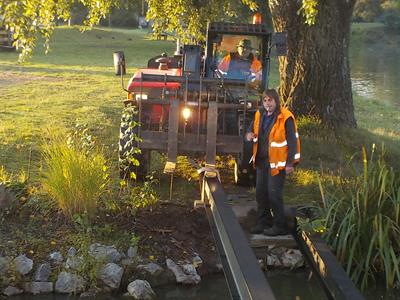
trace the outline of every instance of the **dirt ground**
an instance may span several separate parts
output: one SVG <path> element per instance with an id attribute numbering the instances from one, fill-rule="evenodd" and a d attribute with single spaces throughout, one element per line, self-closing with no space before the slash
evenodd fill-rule
<path id="1" fill-rule="evenodd" d="M 106 244 L 120 243 L 120 250 L 126 250 L 129 240 L 119 235 L 118 230 L 134 233 L 139 239 L 139 254 L 143 259 L 156 262 L 164 265 L 167 257 L 177 262 L 183 262 L 192 263 L 194 257 L 198 254 L 204 263 L 198 268 L 200 275 L 208 274 L 218 270 L 216 266 L 219 262 L 213 239 L 204 209 L 193 209 L 193 204 L 185 204 L 165 202 L 161 202 L 152 209 L 147 208 L 140 210 L 135 218 L 127 214 L 125 215 L 102 217 L 101 224 L 110 224 L 116 230 L 110 234 L 115 238 L 107 238 L 108 242 L 100 239 L 101 233 L 93 232 L 96 237 L 90 242 L 98 242 Z M 66 252 L 72 245 L 78 247 L 80 234 L 73 225 L 54 215 L 49 218 L 32 212 L 25 208 L 19 211 L 18 216 L 11 216 L 0 221 L 0 256 L 13 256 L 23 253 L 36 261 L 46 260 L 50 250 Z"/>
<path id="2" fill-rule="evenodd" d="M 201 275 L 212 273 L 217 270 L 216 267 L 219 261 L 217 252 L 207 218 L 204 210 L 200 208 L 194 209 L 192 205 L 187 205 L 165 202 L 159 205 L 156 209 L 151 210 L 143 210 L 138 214 L 135 224 L 137 234 L 141 237 L 140 243 L 139 253 L 148 257 L 155 256 L 160 263 L 164 263 L 166 258 L 172 258 L 175 262 L 182 261 L 192 262 L 193 257 L 197 255 L 203 260 L 203 264 L 198 270 Z"/>

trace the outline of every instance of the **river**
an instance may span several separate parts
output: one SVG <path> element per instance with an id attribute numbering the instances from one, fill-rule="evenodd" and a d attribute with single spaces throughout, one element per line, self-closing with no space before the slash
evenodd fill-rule
<path id="1" fill-rule="evenodd" d="M 351 44 L 349 54 L 351 69 L 351 74 L 353 91 L 359 95 L 366 98 L 383 102 L 390 105 L 395 105 L 400 110 L 400 58 L 400 34 L 388 34 L 383 37 L 366 39 L 362 44 L 357 41 Z"/>

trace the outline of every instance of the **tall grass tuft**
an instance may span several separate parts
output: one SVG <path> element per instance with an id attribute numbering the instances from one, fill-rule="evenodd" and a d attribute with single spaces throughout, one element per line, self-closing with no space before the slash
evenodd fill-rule
<path id="1" fill-rule="evenodd" d="M 45 166 L 43 173 L 42 183 L 44 187 L 56 202 L 66 217 L 72 219 L 75 214 L 86 215 L 91 218 L 95 215 L 98 201 L 107 188 L 109 177 L 107 173 L 106 160 L 101 151 L 93 147 L 89 151 L 87 147 L 83 147 L 74 143 L 68 143 L 60 136 L 54 136 L 49 144 L 43 145 L 43 154 Z"/>
<path id="2" fill-rule="evenodd" d="M 347 272 L 355 282 L 359 283 L 362 290 L 369 286 L 370 280 L 383 275 L 388 289 L 400 284 L 400 177 L 398 173 L 384 162 L 384 146 L 379 154 L 373 145 L 369 160 L 365 148 L 362 152 L 362 174 L 330 191 L 323 191 L 321 186 L 321 192 L 324 196 L 325 225 L 326 229 L 325 236 L 327 240 L 333 247 L 340 262 L 344 264 Z"/>

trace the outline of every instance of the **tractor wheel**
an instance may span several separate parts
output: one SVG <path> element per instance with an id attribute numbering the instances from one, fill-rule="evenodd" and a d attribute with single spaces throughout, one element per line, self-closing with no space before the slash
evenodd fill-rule
<path id="1" fill-rule="evenodd" d="M 119 159 L 120 179 L 131 179 L 131 173 L 134 172 L 137 180 L 144 180 L 148 172 L 149 165 L 150 159 L 150 150 L 146 149 L 141 149 L 140 153 L 135 153 L 138 145 L 137 140 L 138 127 L 133 125 L 137 123 L 137 115 L 135 112 L 134 107 L 127 107 L 124 111 L 121 118 L 120 134 L 119 141 Z M 131 160 L 132 158 L 137 159 L 139 163 L 138 167 Z"/>

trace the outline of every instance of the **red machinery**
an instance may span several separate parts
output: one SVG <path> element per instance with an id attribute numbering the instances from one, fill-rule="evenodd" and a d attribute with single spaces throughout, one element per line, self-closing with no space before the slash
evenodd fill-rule
<path id="1" fill-rule="evenodd" d="M 242 184 L 253 176 L 253 169 L 249 164 L 251 145 L 244 142 L 243 135 L 251 120 L 253 114 L 258 107 L 262 91 L 267 88 L 271 47 L 277 46 L 278 55 L 286 55 L 286 37 L 284 33 L 272 34 L 264 24 L 209 23 L 207 34 L 207 42 L 205 48 L 198 45 L 184 45 L 176 55 L 170 57 L 165 54 L 149 59 L 147 68 L 139 69 L 130 80 L 127 89 L 129 98 L 124 101 L 127 107 L 122 117 L 120 139 L 120 164 L 121 176 L 125 178 L 133 171 L 138 176 L 143 176 L 147 173 L 151 149 L 167 153 L 167 163 L 164 171 L 169 173 L 174 171 L 177 155 L 184 154 L 205 154 L 206 165 L 214 166 L 216 154 L 232 154 L 236 158 L 235 171 L 235 181 Z M 222 59 L 227 55 L 236 51 L 238 44 L 245 39 L 248 45 L 252 45 L 250 57 L 259 61 L 261 67 L 256 73 L 246 70 L 234 73 L 220 69 Z M 119 58 L 118 71 L 124 68 L 124 60 Z"/>

